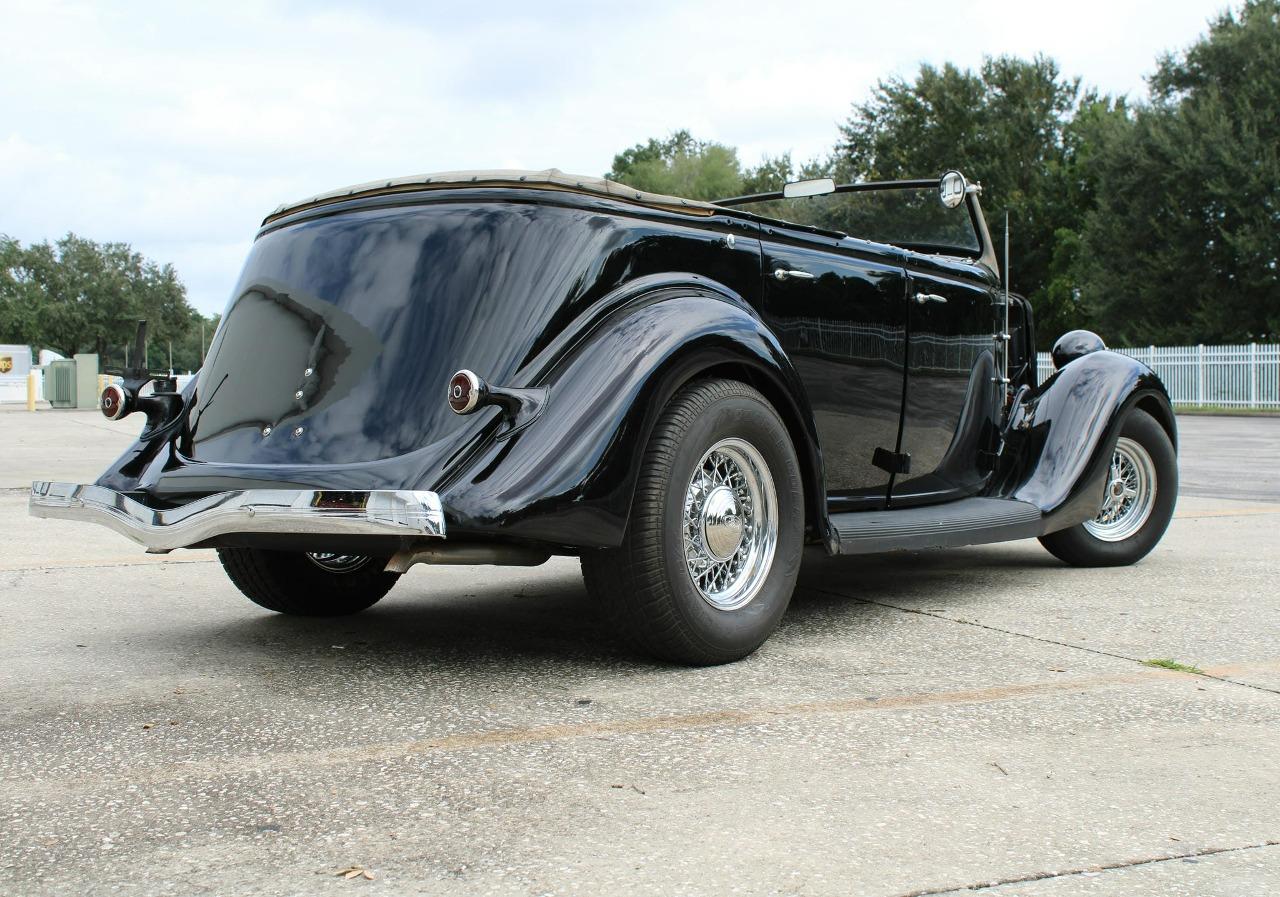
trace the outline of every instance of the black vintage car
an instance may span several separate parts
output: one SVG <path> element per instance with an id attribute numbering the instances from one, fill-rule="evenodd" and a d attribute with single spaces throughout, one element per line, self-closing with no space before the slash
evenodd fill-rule
<path id="1" fill-rule="evenodd" d="M 182 392 L 140 370 L 102 396 L 109 418 L 142 410 L 148 419 L 137 442 L 93 485 L 36 482 L 30 502 L 34 515 L 100 521 L 159 553 L 182 547 L 215 547 L 232 581 L 256 604 L 291 615 L 346 615 L 371 606 L 415 563 L 536 565 L 554 554 L 580 556 L 586 583 L 626 639 L 662 658 L 703 665 L 744 657 L 770 636 L 788 605 L 806 544 L 836 555 L 943 547 L 1038 537 L 1058 558 L 1076 565 L 1131 564 L 1150 552 L 1170 521 L 1177 490 L 1174 416 L 1165 390 L 1151 370 L 1079 330 L 1057 341 L 1054 375 L 1037 383 L 1031 308 L 1003 288 L 977 188 L 955 171 L 934 179 L 837 186 L 826 180 L 792 183 L 780 192 L 707 203 L 643 193 L 620 184 L 548 170 L 451 173 L 371 183 L 283 206 L 265 219 L 198 379 Z"/>

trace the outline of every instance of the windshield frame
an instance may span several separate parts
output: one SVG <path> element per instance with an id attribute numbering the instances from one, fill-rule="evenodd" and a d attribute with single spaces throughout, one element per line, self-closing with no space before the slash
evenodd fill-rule
<path id="1" fill-rule="evenodd" d="M 921 253 L 974 259 L 988 267 L 998 278 L 999 270 L 993 245 L 978 198 L 981 189 L 980 185 L 970 184 L 965 193 L 965 204 L 979 245 L 977 249 L 946 245 L 898 242 L 886 244 Z M 784 224 L 789 227 L 863 240 L 868 239 L 860 235 L 792 222 L 786 219 L 760 214 L 743 207 L 753 203 L 785 199 L 783 190 L 716 199 L 713 204 L 752 216 L 757 219 Z M 839 184 L 831 193 L 819 195 L 913 189 L 938 189 L 941 178 L 921 178 Z"/>

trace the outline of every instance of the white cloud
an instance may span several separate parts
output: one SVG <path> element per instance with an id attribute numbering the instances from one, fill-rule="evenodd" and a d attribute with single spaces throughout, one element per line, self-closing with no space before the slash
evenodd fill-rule
<path id="1" fill-rule="evenodd" d="M 198 308 L 220 310 L 259 220 L 281 201 L 375 178 L 443 169 L 552 166 L 593 175 L 607 170 L 617 150 L 680 127 L 738 146 L 745 161 L 789 149 L 799 160 L 826 152 L 852 102 L 864 99 L 877 78 L 910 73 L 923 61 L 976 65 L 984 54 L 1046 52 L 1072 73 L 1109 91 L 1139 94 L 1159 52 L 1190 44 L 1219 7 L 1218 3 L 1081 0 L 1065 11 L 1061 4 L 920 2 L 896 5 L 824 2 L 652 3 L 624 8 L 566 4 L 487 4 L 471 7 L 394 2 L 354 5 L 301 3 L 11 3 L 0 1 L 7 40 L 0 72 L 0 230 L 26 240 L 55 239 L 70 229 L 99 240 L 122 240 L 179 269 Z"/>

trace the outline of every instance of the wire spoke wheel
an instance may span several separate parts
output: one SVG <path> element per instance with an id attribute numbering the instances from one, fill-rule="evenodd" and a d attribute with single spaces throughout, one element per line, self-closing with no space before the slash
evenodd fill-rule
<path id="1" fill-rule="evenodd" d="M 370 563 L 371 558 L 367 556 L 340 554 L 336 553 L 309 552 L 305 554 L 309 561 L 324 571 L 332 573 L 351 573 L 361 569 Z"/>
<path id="2" fill-rule="evenodd" d="M 582 553 L 582 570 L 589 593 L 599 599 L 619 635 L 637 649 L 666 661 L 702 666 L 739 660 L 755 651 L 777 627 L 789 603 L 799 571 L 805 531 L 803 474 L 786 426 L 766 398 L 748 384 L 725 378 L 691 381 L 672 397 L 655 423 L 645 451 L 622 543 L 617 547 Z"/>
<path id="3" fill-rule="evenodd" d="M 1121 436 L 1116 446 L 1108 474 L 1104 501 L 1095 519 L 1084 523 L 1085 529 L 1096 538 L 1108 542 L 1118 542 L 1127 539 L 1140 530 L 1150 516 L 1156 500 L 1157 484 L 1155 464 L 1148 450 L 1132 438 Z"/>
<path id="4" fill-rule="evenodd" d="M 778 502 L 774 483 L 764 458 L 751 444 L 737 437 L 719 440 L 703 456 L 692 475 L 685 494 L 683 516 L 683 539 L 686 565 L 693 584 L 704 601 L 719 610 L 732 611 L 748 605 L 759 593 L 772 564 L 778 538 Z"/>

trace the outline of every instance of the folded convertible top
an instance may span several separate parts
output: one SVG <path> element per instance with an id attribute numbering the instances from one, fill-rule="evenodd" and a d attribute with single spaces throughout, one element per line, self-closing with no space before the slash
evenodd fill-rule
<path id="1" fill-rule="evenodd" d="M 512 169 L 457 171 L 415 175 L 364 183 L 322 193 L 302 200 L 281 205 L 264 219 L 264 224 L 291 212 L 356 197 L 437 188 L 484 186 L 507 187 L 550 188 L 598 195 L 670 210 L 682 210 L 704 215 L 723 210 L 710 203 L 642 191 L 604 178 L 566 174 L 558 169 L 552 168 L 539 171 Z"/>

